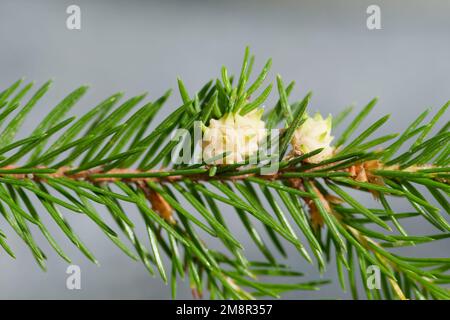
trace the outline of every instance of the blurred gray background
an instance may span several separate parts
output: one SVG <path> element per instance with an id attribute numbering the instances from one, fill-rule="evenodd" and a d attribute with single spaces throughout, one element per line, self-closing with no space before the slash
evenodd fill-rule
<path id="1" fill-rule="evenodd" d="M 279 72 L 286 82 L 294 80 L 298 83 L 291 97 L 299 99 L 310 89 L 314 94 L 310 110 L 336 114 L 351 102 L 361 107 L 376 95 L 381 98 L 373 114 L 377 118 L 387 113 L 392 113 L 391 122 L 384 128 L 391 131 L 401 130 L 427 107 L 438 108 L 450 98 L 450 1 L 296 1 L 292 0 L 218 1 L 183 0 L 173 1 L 82 1 L 0 0 L 0 88 L 5 87 L 22 76 L 41 84 L 50 78 L 56 79 L 53 87 L 27 120 L 20 136 L 26 136 L 54 105 L 69 92 L 81 84 L 91 84 L 91 89 L 72 111 L 73 115 L 81 115 L 102 99 L 117 91 L 125 91 L 128 97 L 148 90 L 150 99 L 157 99 L 168 87 L 176 88 L 176 77 L 180 75 L 191 92 L 199 89 L 207 80 L 219 76 L 222 64 L 238 73 L 245 45 L 249 45 L 257 58 L 255 71 L 270 57 L 274 58 L 270 80 Z M 82 290 L 66 290 L 66 264 L 57 257 L 37 232 L 36 236 L 49 257 L 47 272 L 42 272 L 35 263 L 28 249 L 9 228 L 4 220 L 0 220 L 0 228 L 6 232 L 18 259 L 14 261 L 0 250 L 0 298 L 46 298 L 67 299 L 140 298 L 163 299 L 170 298 L 170 289 L 157 278 L 150 277 L 139 262 L 133 262 L 121 252 L 91 223 L 83 217 L 64 212 L 74 228 L 100 261 L 100 267 L 90 264 L 53 225 L 50 229 L 67 253 L 82 270 Z M 296 292 L 283 296 L 290 299 L 329 298 L 348 299 L 350 294 L 343 293 L 335 281 L 318 292 Z M 233 211 L 224 207 L 224 215 L 245 245 L 247 256 L 261 260 L 261 255 L 247 238 Z M 449 241 L 441 241 L 430 245 L 402 250 L 410 255 L 449 256 Z M 82 27 L 79 32 L 66 29 L 66 7 L 72 4 L 80 5 L 82 14 Z M 366 9 L 371 3 L 381 6 L 382 30 L 369 31 L 366 27 Z M 305 279 L 316 279 L 315 269 L 307 264 L 294 250 L 290 249 L 288 262 L 294 269 L 306 272 Z M 407 230 L 420 234 L 436 232 L 423 219 L 417 218 L 406 224 Z M 179 284 L 179 298 L 191 298 L 187 281 Z M 160 116 L 166 115 L 178 105 L 179 97 L 172 97 Z M 397 200 L 395 210 L 406 211 L 411 208 L 405 203 Z M 324 278 L 337 279 L 332 262 Z M 356 194 L 366 205 L 375 206 L 370 197 Z M 130 207 L 128 215 L 133 216 L 135 209 Z"/>

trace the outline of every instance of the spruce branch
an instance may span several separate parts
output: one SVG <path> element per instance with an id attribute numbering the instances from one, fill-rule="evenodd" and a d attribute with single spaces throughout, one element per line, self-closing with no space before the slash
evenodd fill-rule
<path id="1" fill-rule="evenodd" d="M 92 262 L 98 261 L 64 217 L 72 212 L 82 214 L 94 223 L 122 251 L 132 259 L 141 261 L 150 274 L 159 274 L 163 281 L 170 284 L 175 299 L 179 279 L 187 277 L 194 296 L 224 299 L 252 299 L 262 296 L 280 297 L 287 291 L 316 290 L 329 281 L 299 281 L 303 273 L 279 262 L 279 256 L 287 257 L 286 246 L 293 246 L 307 262 L 316 265 L 320 275 L 334 259 L 341 288 L 359 299 L 358 280 L 367 299 L 449 299 L 450 259 L 446 257 L 411 257 L 400 255 L 394 248 L 419 245 L 450 238 L 450 224 L 442 212 L 450 213 L 449 196 L 450 135 L 448 122 L 436 129 L 450 103 L 446 103 L 429 121 L 424 123 L 431 110 L 426 110 L 402 132 L 374 136 L 390 118 L 385 116 L 359 129 L 368 119 L 378 100 L 374 98 L 359 112 L 332 146 L 331 129 L 345 122 L 354 108 L 347 108 L 333 119 L 307 115 L 307 107 L 311 100 L 311 92 L 298 102 L 288 102 L 295 83 L 286 86 L 279 75 L 276 80 L 279 100 L 262 114 L 261 106 L 272 92 L 272 84 L 262 88 L 271 66 L 270 58 L 253 82 L 250 75 L 254 59 L 247 48 L 239 75 L 233 78 L 223 66 L 219 79 L 208 81 L 196 94 L 190 94 L 180 78 L 178 83 L 182 104 L 154 127 L 152 122 L 172 94 L 170 90 L 154 101 L 145 102 L 146 93 L 119 103 L 123 94 L 117 93 L 104 100 L 77 120 L 65 116 L 87 91 L 85 86 L 76 89 L 53 108 L 28 137 L 18 140 L 14 139 L 29 113 L 50 88 L 51 82 L 46 83 L 24 102 L 33 85 L 19 80 L 0 93 L 0 203 L 0 247 L 14 259 L 14 252 L 8 243 L 7 233 L 14 232 L 29 248 L 39 266 L 45 270 L 46 255 L 32 234 L 40 231 L 54 251 L 68 263 L 71 259 L 51 235 L 40 215 L 48 214 L 72 243 Z M 174 155 L 188 151 L 194 159 L 197 147 L 215 147 L 222 139 L 246 141 L 252 146 L 250 150 L 221 147 L 194 163 L 174 162 Z M 240 221 L 263 258 L 261 262 L 248 260 L 241 240 L 236 237 L 230 222 Z M 436 234 L 411 236 L 402 221 L 421 216 L 420 223 L 430 223 L 436 230 Z M 370 286 L 369 266 L 380 269 L 380 291 Z M 357 199 L 359 193 L 371 193 L 377 201 L 378 208 L 367 207 Z M 410 212 L 394 212 L 391 198 L 400 198 L 411 205 Z M 237 129 L 262 127 L 271 131 L 262 141 L 258 135 L 242 133 Z M 106 208 L 117 226 L 113 229 L 98 211 L 100 207 Z M 196 124 L 200 120 L 204 134 L 210 138 L 206 143 L 195 137 Z M 135 230 L 144 225 L 148 239 L 141 239 Z M 124 212 L 122 203 L 132 203 L 137 212 Z M 237 215 L 223 216 L 223 207 L 233 207 Z M 171 136 L 178 128 L 185 134 L 178 140 Z M 223 135 L 222 128 L 233 126 L 232 135 Z M 289 277 L 289 283 L 277 283 L 280 277 Z"/>

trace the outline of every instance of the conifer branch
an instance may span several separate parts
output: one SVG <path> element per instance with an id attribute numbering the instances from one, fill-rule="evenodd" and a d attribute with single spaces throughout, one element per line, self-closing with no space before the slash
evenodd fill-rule
<path id="1" fill-rule="evenodd" d="M 73 212 L 82 214 L 94 223 L 121 250 L 132 259 L 140 260 L 151 275 L 157 272 L 165 283 L 169 281 L 175 298 L 179 279 L 186 277 L 195 297 L 251 299 L 261 296 L 279 297 L 291 290 L 317 290 L 328 281 L 298 281 L 302 273 L 278 262 L 280 256 L 286 256 L 286 246 L 293 246 L 305 260 L 317 266 L 320 274 L 334 260 L 342 289 L 349 288 L 354 298 L 359 298 L 357 281 L 361 281 L 367 299 L 449 299 L 450 259 L 446 257 L 409 257 L 398 254 L 392 248 L 418 245 L 450 238 L 450 224 L 442 212 L 450 213 L 449 196 L 450 135 L 448 122 L 436 129 L 450 103 L 446 103 L 428 122 L 424 122 L 430 111 L 426 110 L 402 132 L 372 137 L 389 119 L 385 116 L 360 129 L 378 100 L 371 100 L 349 124 L 333 145 L 331 130 L 342 124 L 353 110 L 348 108 L 334 118 L 310 117 L 307 112 L 311 92 L 298 102 L 288 102 L 295 84 L 286 86 L 279 75 L 276 81 L 279 99 L 273 108 L 260 109 L 272 90 L 272 83 L 261 89 L 271 65 L 270 58 L 254 81 L 250 81 L 252 59 L 247 48 L 240 74 L 234 79 L 223 66 L 219 80 L 207 82 L 195 95 L 190 95 L 180 78 L 178 82 L 182 104 L 155 127 L 151 123 L 171 95 L 171 90 L 154 101 L 144 103 L 145 94 L 128 99 L 117 106 L 122 94 L 115 94 L 101 102 L 77 120 L 65 116 L 87 91 L 85 86 L 76 89 L 53 108 L 28 137 L 17 141 L 15 137 L 27 115 L 51 87 L 48 81 L 23 103 L 32 86 L 19 80 L 0 93 L 0 197 L 0 247 L 13 258 L 15 253 L 8 244 L 7 234 L 14 233 L 25 242 L 40 267 L 45 268 L 46 256 L 32 234 L 37 231 L 42 233 L 50 246 L 66 261 L 71 261 L 42 222 L 41 215 L 49 214 L 68 239 L 90 260 L 96 263 L 96 258 L 66 221 L 65 216 Z M 263 261 L 248 261 L 243 246 L 228 224 L 240 221 L 262 256 Z M 420 223 L 432 224 L 437 233 L 429 235 L 410 235 L 402 221 L 421 216 Z M 359 192 L 372 193 L 379 207 L 371 208 L 359 202 L 357 196 Z M 411 205 L 411 212 L 395 212 L 391 204 L 392 197 L 400 198 Z M 371 288 L 368 270 L 371 266 L 380 269 L 380 290 Z M 199 145 L 204 152 L 200 162 L 179 162 L 180 150 L 194 158 Z M 97 211 L 98 206 L 106 208 L 117 225 L 116 230 L 105 222 L 105 217 Z M 135 229 L 144 224 L 148 237 L 148 244 L 136 234 Z M 136 214 L 122 210 L 123 201 L 136 206 Z M 196 122 L 201 122 L 203 141 L 195 138 Z M 224 206 L 233 208 L 237 215 L 222 216 Z M 210 247 L 214 237 L 220 241 L 220 250 Z M 289 284 L 276 282 L 279 277 L 289 277 Z M 178 130 L 182 134 L 175 140 L 172 134 Z M 221 141 L 232 141 L 231 145 L 220 145 Z M 242 141 L 248 144 L 249 149 L 242 148 Z"/>

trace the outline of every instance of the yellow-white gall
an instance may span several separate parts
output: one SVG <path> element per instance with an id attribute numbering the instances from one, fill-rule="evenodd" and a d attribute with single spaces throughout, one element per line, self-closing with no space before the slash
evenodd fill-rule
<path id="1" fill-rule="evenodd" d="M 258 109 L 242 116 L 237 113 L 230 113 L 226 114 L 221 118 L 217 120 L 211 119 L 208 127 L 204 127 L 203 138 L 203 158 L 207 163 L 209 159 L 215 159 L 211 161 L 215 164 L 230 164 L 239 163 L 243 161 L 247 158 L 255 154 L 259 148 L 259 144 L 266 135 L 265 122 L 261 120 L 263 109 Z"/>
<path id="2" fill-rule="evenodd" d="M 330 114 L 325 120 L 320 113 L 316 113 L 314 117 L 307 116 L 303 124 L 298 128 L 296 130 L 291 141 L 295 154 L 305 154 L 321 148 L 324 148 L 321 152 L 305 160 L 306 161 L 312 163 L 317 163 L 331 157 L 335 149 L 330 144 L 335 137 L 331 136 L 332 119 Z"/>

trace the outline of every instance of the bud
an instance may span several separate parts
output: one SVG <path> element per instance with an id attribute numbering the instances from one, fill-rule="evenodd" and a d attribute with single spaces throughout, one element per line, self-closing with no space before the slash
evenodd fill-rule
<path id="1" fill-rule="evenodd" d="M 332 156 L 334 149 L 330 144 L 335 137 L 331 136 L 332 118 L 330 114 L 325 120 L 320 113 L 316 113 L 314 117 L 307 116 L 305 121 L 295 132 L 291 141 L 295 154 L 305 154 L 321 148 L 324 148 L 321 152 L 309 158 L 305 161 L 312 163 L 318 163 Z"/>
<path id="2" fill-rule="evenodd" d="M 256 153 L 259 148 L 260 141 L 264 138 L 266 133 L 265 122 L 261 120 L 263 109 L 257 109 L 243 116 L 236 113 L 230 113 L 226 114 L 221 118 L 217 120 L 211 119 L 208 127 L 204 127 L 203 144 L 203 158 L 206 162 L 207 160 L 225 154 L 223 158 L 213 160 L 215 164 L 229 164 L 238 163 L 243 161 L 250 156 Z"/>
<path id="3" fill-rule="evenodd" d="M 153 210 L 157 212 L 161 217 L 167 221 L 172 224 L 176 223 L 174 218 L 172 214 L 173 210 L 171 206 L 167 202 L 160 194 L 153 190 L 148 190 L 148 194 L 147 195 L 150 202 Z"/>

